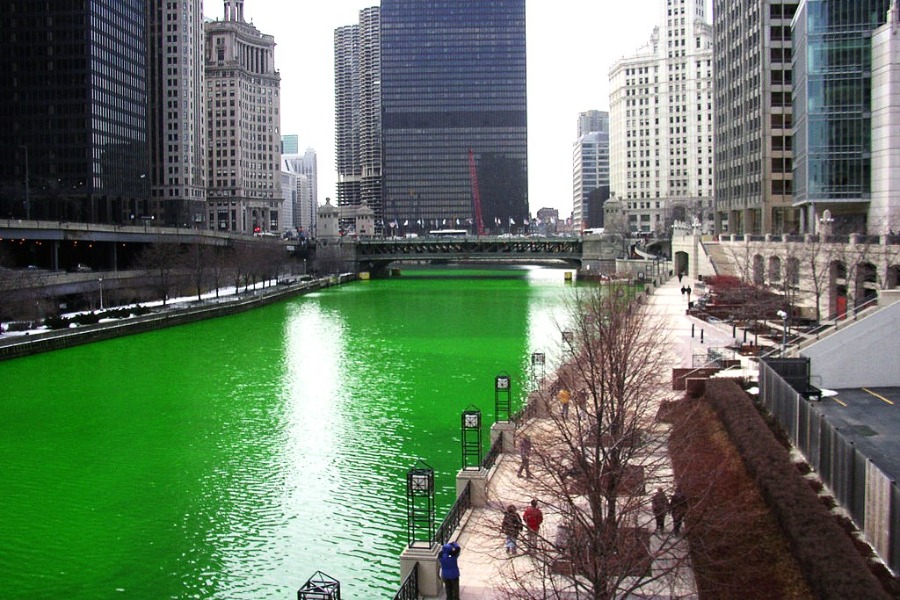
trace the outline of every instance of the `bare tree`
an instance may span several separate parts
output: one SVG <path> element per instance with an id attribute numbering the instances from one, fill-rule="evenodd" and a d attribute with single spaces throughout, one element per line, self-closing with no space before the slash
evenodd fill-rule
<path id="1" fill-rule="evenodd" d="M 164 307 L 167 303 L 170 295 L 176 288 L 178 283 L 177 278 L 178 271 L 183 265 L 180 247 L 175 244 L 158 243 L 150 245 L 144 248 L 136 259 L 136 266 L 140 269 L 146 270 L 151 278 L 151 285 L 163 302 Z"/>
<path id="2" fill-rule="evenodd" d="M 664 468 L 666 427 L 656 421 L 666 364 L 665 337 L 660 321 L 652 319 L 625 284 L 613 284 L 575 293 L 570 306 L 572 331 L 564 336 L 566 352 L 557 383 L 543 391 L 539 400 L 550 418 L 539 420 L 547 425 L 534 436 L 532 460 L 536 473 L 535 486 L 549 512 L 557 515 L 557 526 L 528 544 L 528 560 L 516 562 L 508 592 L 516 598 L 546 598 L 569 594 L 577 598 L 610 599 L 673 586 L 681 562 L 675 548 L 679 538 L 670 531 L 652 532 L 651 494 L 658 487 L 671 488 L 671 480 Z M 572 408 L 563 412 L 555 399 L 562 389 L 572 395 Z"/>

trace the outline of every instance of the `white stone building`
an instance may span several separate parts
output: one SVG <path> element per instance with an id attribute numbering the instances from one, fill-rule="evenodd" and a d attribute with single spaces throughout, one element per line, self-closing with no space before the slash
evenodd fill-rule
<path id="1" fill-rule="evenodd" d="M 226 0 L 224 21 L 207 21 L 205 25 L 206 45 L 206 97 L 208 121 L 208 225 L 210 229 L 248 233 L 281 231 L 281 198 L 280 76 L 274 64 L 274 37 L 262 33 L 253 25 L 244 21 L 243 0 Z"/>
<path id="2" fill-rule="evenodd" d="M 629 228 L 635 232 L 666 234 L 675 220 L 701 223 L 703 231 L 711 231 L 713 226 L 714 158 L 712 35 L 703 0 L 661 0 L 660 26 L 655 28 L 648 44 L 631 56 L 620 59 L 610 68 L 610 169 L 611 193 L 622 202 Z"/>

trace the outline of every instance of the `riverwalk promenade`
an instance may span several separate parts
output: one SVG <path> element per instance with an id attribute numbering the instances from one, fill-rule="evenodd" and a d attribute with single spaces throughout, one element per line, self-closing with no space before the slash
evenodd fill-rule
<path id="1" fill-rule="evenodd" d="M 532 588 L 527 597 L 540 597 L 537 580 L 533 587 L 522 580 L 536 571 L 527 564 L 531 559 L 525 551 L 512 556 L 505 551 L 500 525 L 505 507 L 511 504 L 521 513 L 533 498 L 541 502 L 541 485 L 537 478 L 527 479 L 516 476 L 521 462 L 508 440 L 487 484 L 484 506 L 471 509 L 457 531 L 457 540 L 463 550 L 459 558 L 461 599 L 491 599 L 509 598 L 511 590 Z M 723 348 L 734 343 L 730 325 L 712 325 L 687 314 L 688 298 L 681 290 L 682 286 L 696 286 L 696 282 L 673 278 L 657 287 L 647 299 L 648 313 L 664 329 L 667 358 L 673 369 L 697 367 L 694 357 L 704 355 L 709 347 Z M 697 598 L 697 593 L 689 558 L 687 538 L 670 535 L 660 536 L 650 535 L 650 553 L 654 558 L 653 573 L 662 573 L 635 591 L 635 597 L 670 598 Z M 661 443 L 655 452 L 652 476 L 645 484 L 645 489 L 650 495 L 660 486 L 671 493 L 675 486 L 666 443 Z M 537 446 L 552 430 L 550 417 L 536 417 L 518 425 L 517 438 L 527 433 Z M 551 540 L 561 517 L 544 505 L 544 520 L 540 535 Z M 653 424 L 652 436 L 666 442 L 670 425 L 661 422 Z M 650 512 L 648 495 L 646 513 L 638 520 L 652 531 L 653 516 Z M 683 393 L 671 391 L 671 385 L 660 393 L 660 400 L 674 400 Z M 751 368 L 749 360 L 742 359 L 742 367 Z M 556 591 L 546 597 L 563 597 Z"/>

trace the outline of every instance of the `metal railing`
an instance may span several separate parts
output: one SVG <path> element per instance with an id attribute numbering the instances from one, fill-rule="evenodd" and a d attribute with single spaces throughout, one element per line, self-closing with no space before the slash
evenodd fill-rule
<path id="1" fill-rule="evenodd" d="M 494 465 L 502 450 L 503 443 L 503 439 L 502 435 L 497 437 L 492 444 L 487 455 L 483 458 L 481 467 L 489 471 Z"/>
<path id="2" fill-rule="evenodd" d="M 416 562 L 406 579 L 402 583 L 398 591 L 394 596 L 394 600 L 418 600 L 418 573 L 419 563 Z"/>
<path id="3" fill-rule="evenodd" d="M 458 526 L 464 514 L 471 506 L 471 483 L 467 483 L 465 487 L 450 510 L 442 523 L 438 529 L 432 541 L 440 545 L 448 543 L 453 532 Z"/>

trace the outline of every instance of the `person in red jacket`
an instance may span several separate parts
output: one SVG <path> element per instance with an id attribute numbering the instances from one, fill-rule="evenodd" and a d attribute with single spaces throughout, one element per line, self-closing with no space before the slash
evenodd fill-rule
<path id="1" fill-rule="evenodd" d="M 529 507 L 527 507 L 523 513 L 523 518 L 527 531 L 527 535 L 526 542 L 529 547 L 533 547 L 537 540 L 537 535 L 541 524 L 543 520 L 543 516 L 542 512 L 538 506 L 538 500 L 532 499 Z"/>

